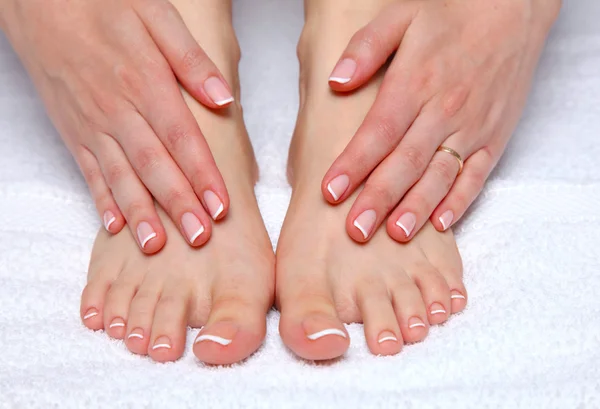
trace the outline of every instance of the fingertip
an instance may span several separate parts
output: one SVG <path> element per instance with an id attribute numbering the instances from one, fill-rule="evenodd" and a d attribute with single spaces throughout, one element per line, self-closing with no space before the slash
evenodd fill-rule
<path id="1" fill-rule="evenodd" d="M 157 253 L 163 248 L 166 243 L 167 238 L 166 233 L 162 224 L 154 222 L 152 224 L 143 220 L 138 225 L 135 231 L 131 231 L 138 238 L 138 244 L 143 253 L 150 255 Z"/>

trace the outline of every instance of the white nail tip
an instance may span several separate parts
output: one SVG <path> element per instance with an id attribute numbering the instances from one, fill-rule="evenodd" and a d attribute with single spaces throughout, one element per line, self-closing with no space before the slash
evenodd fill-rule
<path id="1" fill-rule="evenodd" d="M 388 337 L 384 337 L 378 340 L 379 345 L 380 344 L 387 341 L 392 341 L 396 342 L 398 341 L 396 337 L 390 336 L 386 336 Z"/>
<path id="2" fill-rule="evenodd" d="M 223 106 L 234 101 L 234 97 L 232 97 L 218 101 L 215 101 L 215 104 L 219 106 Z"/>
<path id="3" fill-rule="evenodd" d="M 360 230 L 366 240 L 367 236 L 368 238 L 368 234 L 364 228 L 355 220 L 353 224 L 354 224 L 354 226 Z"/>
<path id="4" fill-rule="evenodd" d="M 157 344 L 152 347 L 153 350 L 161 349 L 162 348 L 167 349 L 171 349 L 171 346 L 169 344 L 163 343 L 165 344 Z"/>
<path id="5" fill-rule="evenodd" d="M 442 225 L 444 231 L 447 230 L 447 227 L 442 217 L 438 217 L 440 218 L 438 219 Z"/>
<path id="6" fill-rule="evenodd" d="M 125 324 L 124 323 L 116 322 L 118 323 L 113 323 L 109 325 L 109 328 L 120 327 L 125 327 Z"/>
<path id="7" fill-rule="evenodd" d="M 204 226 L 201 226 L 199 230 L 190 238 L 190 242 L 193 244 L 195 241 L 205 230 Z"/>
<path id="8" fill-rule="evenodd" d="M 431 311 L 431 315 L 440 314 L 446 314 L 446 311 L 442 309 L 438 309 L 440 310 L 435 310 Z"/>
<path id="9" fill-rule="evenodd" d="M 98 315 L 98 312 L 94 312 L 90 313 L 84 316 L 83 319 L 86 320 L 93 317 Z"/>
<path id="10" fill-rule="evenodd" d="M 116 221 L 116 217 L 112 217 L 111 219 L 106 222 L 105 227 L 106 230 L 109 231 L 111 225 Z"/>
<path id="11" fill-rule="evenodd" d="M 415 323 L 411 325 L 410 324 L 409 329 L 411 329 L 417 327 L 425 327 L 425 324 L 423 323 Z"/>
<path id="12" fill-rule="evenodd" d="M 157 233 L 153 232 L 155 233 L 153 233 L 149 235 L 143 240 L 141 244 L 142 248 L 145 248 L 145 245 L 152 239 L 157 237 Z"/>
<path id="13" fill-rule="evenodd" d="M 331 184 L 328 184 L 327 188 L 332 197 L 333 197 L 334 201 L 337 201 L 339 198 L 336 194 L 331 187 Z"/>
<path id="14" fill-rule="evenodd" d="M 215 221 L 217 219 L 219 215 L 223 212 L 224 208 L 224 204 L 223 206 L 222 202 L 218 209 L 213 215 L 212 217 Z"/>
<path id="15" fill-rule="evenodd" d="M 202 335 L 198 337 L 195 341 L 195 343 L 198 343 L 204 341 L 211 341 L 219 344 L 225 346 L 229 345 L 232 341 L 233 340 L 223 338 L 218 336 L 210 335 L 206 334 L 208 335 Z"/>
<path id="16" fill-rule="evenodd" d="M 330 77 L 329 80 L 331 82 L 335 82 L 341 84 L 345 84 L 349 82 L 350 82 L 351 78 L 343 77 Z"/>
<path id="17" fill-rule="evenodd" d="M 462 295 L 451 295 L 451 299 L 467 299 Z"/>
<path id="18" fill-rule="evenodd" d="M 397 221 L 396 224 L 398 226 L 402 229 L 407 237 L 411 234 L 410 233 L 408 229 L 399 221 Z"/>
<path id="19" fill-rule="evenodd" d="M 342 331 L 338 329 L 332 329 L 334 328 L 330 329 L 326 329 L 307 336 L 308 339 L 312 340 L 316 340 L 329 335 L 337 335 L 346 338 L 346 334 Z"/>
<path id="20" fill-rule="evenodd" d="M 128 336 L 128 339 L 135 338 L 143 339 L 144 338 L 142 334 L 133 333 Z"/>

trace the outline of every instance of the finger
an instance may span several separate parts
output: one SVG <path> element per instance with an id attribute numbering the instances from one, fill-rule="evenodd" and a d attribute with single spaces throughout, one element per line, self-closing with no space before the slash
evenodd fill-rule
<path id="1" fill-rule="evenodd" d="M 348 215 L 346 228 L 348 233 L 355 241 L 362 242 L 367 241 L 413 185 L 421 178 L 439 145 L 448 135 L 447 123 L 436 112 L 435 105 L 427 106 L 414 122 L 404 138 L 397 148 L 379 164 L 369 177 L 364 188 L 358 196 Z"/>
<path id="2" fill-rule="evenodd" d="M 110 233 L 115 234 L 120 232 L 125 224 L 125 220 L 119 209 L 105 180 L 101 169 L 95 156 L 86 148 L 82 146 L 76 156 L 77 161 L 85 179 L 105 229 Z"/>
<path id="3" fill-rule="evenodd" d="M 136 173 L 155 199 L 164 209 L 191 246 L 201 246 L 209 239 L 211 231 L 211 223 L 210 218 L 204 210 L 190 184 L 147 122 L 137 113 L 130 113 L 125 120 L 121 120 L 119 125 L 121 130 L 117 138 Z"/>
<path id="4" fill-rule="evenodd" d="M 407 242 L 417 233 L 426 222 L 436 207 L 444 198 L 452 186 L 458 174 L 460 166 L 456 158 L 448 153 L 439 151 L 435 154 L 423 176 L 411 189 L 392 213 L 388 219 L 387 230 L 390 236 L 395 240 L 401 242 Z"/>
<path id="5" fill-rule="evenodd" d="M 477 198 L 490 174 L 497 162 L 499 156 L 492 151 L 486 148 L 482 148 L 469 157 L 465 163 L 463 171 L 458 177 L 448 194 L 432 214 L 431 219 L 432 223 L 438 231 L 445 231 L 458 221 L 473 202 Z"/>
<path id="6" fill-rule="evenodd" d="M 157 214 L 152 198 L 136 174 L 120 146 L 111 136 L 104 134 L 99 134 L 96 139 L 95 154 L 105 179 L 119 207 L 124 215 L 133 237 L 137 238 L 141 250 L 147 254 L 153 254 L 161 250 L 166 241 L 166 234 L 163 226 Z"/>
<path id="7" fill-rule="evenodd" d="M 157 46 L 169 63 L 181 83 L 194 98 L 209 108 L 221 108 L 231 104 L 234 100 L 233 94 L 222 74 L 193 37 L 176 8 L 168 1 L 157 1 L 145 6 L 140 10 L 141 18 Z"/>
<path id="8" fill-rule="evenodd" d="M 416 2 L 398 2 L 389 6 L 377 17 L 353 36 L 331 74 L 329 82 L 331 88 L 338 91 L 350 91 L 366 83 L 383 65 L 394 51 L 398 49 L 407 30 L 417 12 Z"/>

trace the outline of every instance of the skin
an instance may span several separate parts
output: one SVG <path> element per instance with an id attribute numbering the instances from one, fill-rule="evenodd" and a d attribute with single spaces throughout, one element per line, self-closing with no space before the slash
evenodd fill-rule
<path id="1" fill-rule="evenodd" d="M 557 0 L 497 0 L 484 2 L 473 0 L 403 0 L 395 1 L 352 37 L 337 64 L 344 75 L 340 81 L 340 70 L 333 69 L 330 85 L 335 91 L 347 92 L 360 88 L 392 57 L 378 96 L 355 135 L 327 172 L 321 186 L 324 197 L 332 204 L 342 203 L 364 182 L 364 188 L 354 202 L 345 223 L 347 232 L 355 241 L 366 242 L 387 218 L 386 231 L 395 241 L 408 242 L 430 218 L 436 229 L 443 231 L 459 220 L 478 194 L 503 152 L 520 118 L 536 66 L 547 35 L 558 14 L 561 2 Z M 337 199 L 330 192 L 330 182 L 340 175 L 347 175 L 349 184 Z M 464 169 L 459 176 L 459 162 L 450 154 L 436 151 L 440 144 L 455 149 L 464 161 Z"/>
<path id="2" fill-rule="evenodd" d="M 176 9 L 167 0 L 2 0 L 1 26 L 23 62 L 46 106 L 50 117 L 82 170 L 106 229 L 115 234 L 127 223 L 143 251 L 149 254 L 159 251 L 166 242 L 166 231 L 154 207 L 153 198 L 161 204 L 191 246 L 201 246 L 209 239 L 211 232 L 211 216 L 215 214 L 215 203 L 224 204 L 218 218 L 223 218 L 229 206 L 228 193 L 201 130 L 185 103 L 178 82 L 195 98 L 209 108 L 220 108 L 211 94 L 218 84 L 231 96 L 227 82 L 190 33 Z M 192 242 L 190 233 L 199 231 L 199 222 L 205 231 Z M 142 246 L 144 240 L 153 232 L 156 236 Z"/>

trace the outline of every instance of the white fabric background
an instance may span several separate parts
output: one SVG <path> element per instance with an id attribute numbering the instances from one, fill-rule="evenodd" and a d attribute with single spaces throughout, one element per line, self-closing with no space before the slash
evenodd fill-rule
<path id="1" fill-rule="evenodd" d="M 384 358 L 370 356 L 359 325 L 348 326 L 353 342 L 345 358 L 328 365 L 315 365 L 297 360 L 284 348 L 277 331 L 278 313 L 270 313 L 267 339 L 261 350 L 242 364 L 224 368 L 207 367 L 197 361 L 189 348 L 179 362 L 162 365 L 130 354 L 121 342 L 108 340 L 105 334 L 84 329 L 79 320 L 78 305 L 92 242 L 99 223 L 82 178 L 53 129 L 25 73 L 3 36 L 0 40 L 0 408 L 98 407 L 317 408 L 421 408 L 465 407 L 600 408 L 600 223 L 598 212 L 600 201 L 600 2 L 596 0 L 567 0 L 559 21 L 550 38 L 524 118 L 504 158 L 478 202 L 457 229 L 458 242 L 464 258 L 471 303 L 465 312 L 433 330 L 425 342 L 407 347 L 399 356 Z M 260 163 L 262 179 L 257 188 L 263 214 L 274 243 L 277 239 L 290 194 L 285 177 L 285 157 L 297 110 L 297 70 L 295 44 L 302 25 L 302 2 L 290 0 L 237 0 L 235 19 L 245 58 L 242 63 L 243 100 L 247 124 Z"/>

